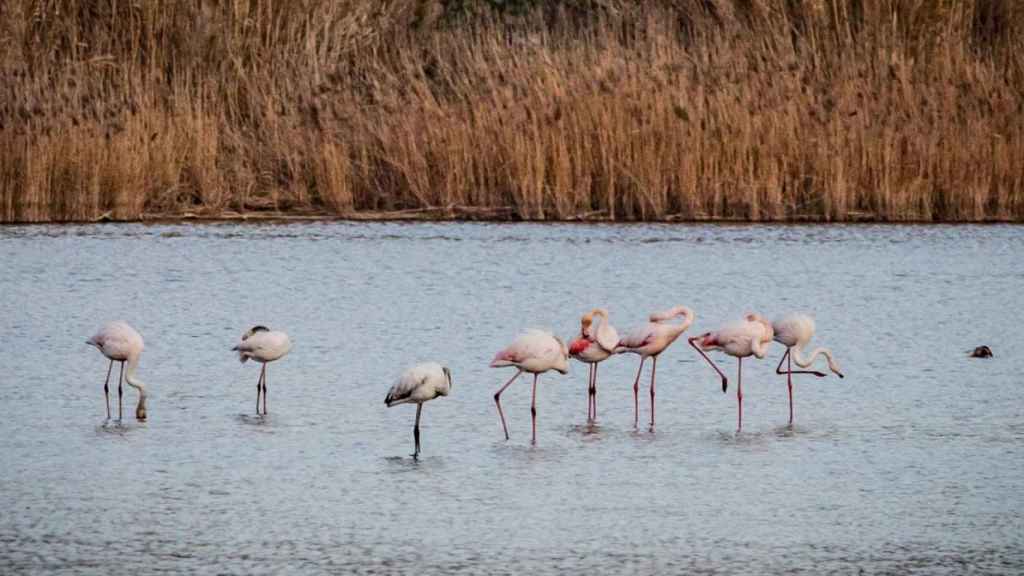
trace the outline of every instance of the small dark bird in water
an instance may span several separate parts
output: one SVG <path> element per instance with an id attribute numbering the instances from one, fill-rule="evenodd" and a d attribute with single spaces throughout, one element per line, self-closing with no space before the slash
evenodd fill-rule
<path id="1" fill-rule="evenodd" d="M 975 358 L 988 358 L 993 356 L 991 349 L 986 345 L 976 347 L 970 354 L 970 357 Z"/>

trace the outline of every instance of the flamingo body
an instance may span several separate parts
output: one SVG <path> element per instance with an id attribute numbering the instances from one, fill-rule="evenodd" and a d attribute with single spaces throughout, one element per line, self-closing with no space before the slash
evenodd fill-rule
<path id="1" fill-rule="evenodd" d="M 807 368 L 811 367 L 818 355 L 824 355 L 826 359 L 830 370 L 841 378 L 844 377 L 830 350 L 820 347 L 814 350 L 805 358 L 802 352 L 805 346 L 809 343 L 815 332 L 815 322 L 811 316 L 801 313 L 790 313 L 773 321 L 774 340 L 784 345 L 787 349 L 776 369 L 776 374 L 787 375 L 787 385 L 789 397 L 789 425 L 793 424 L 793 395 L 792 374 L 812 374 L 818 377 L 825 377 L 824 373 L 813 370 L 792 370 L 793 361 L 801 368 Z M 783 362 L 787 362 L 787 368 L 783 372 L 782 367 Z"/>
<path id="2" fill-rule="evenodd" d="M 122 380 L 139 391 L 139 398 L 136 410 L 136 419 L 142 421 L 146 420 L 146 392 L 145 385 L 135 377 L 135 374 L 141 354 L 144 349 L 144 341 L 138 331 L 124 321 L 113 321 L 102 326 L 86 343 L 97 348 L 110 362 L 107 376 L 104 386 L 105 395 L 107 399 L 107 418 L 110 419 L 109 396 L 109 390 L 108 386 L 113 362 L 121 362 L 121 367 L 118 386 L 119 412 L 119 420 L 123 412 L 123 393 Z"/>
<path id="3" fill-rule="evenodd" d="M 518 368 L 517 373 L 495 393 L 494 398 L 506 439 L 509 439 L 507 426 L 500 403 L 500 394 L 524 372 L 534 374 L 531 408 L 532 424 L 532 442 L 536 444 L 536 387 L 539 374 L 553 369 L 565 375 L 568 371 L 568 349 L 562 340 L 547 332 L 539 330 L 529 330 L 507 347 L 496 354 L 490 365 L 492 367 L 504 367 L 513 366 Z"/>
<path id="4" fill-rule="evenodd" d="M 652 313 L 648 322 L 630 331 L 622 338 L 614 349 L 615 353 L 633 353 L 639 355 L 641 359 L 634 384 L 634 425 L 638 426 L 638 398 L 639 380 L 645 360 L 649 357 L 653 358 L 650 388 L 651 406 L 651 429 L 655 424 L 654 409 L 656 365 L 658 356 L 666 349 L 691 325 L 695 318 L 694 312 L 686 306 L 677 306 L 664 311 Z M 667 322 L 676 317 L 683 317 L 682 324 L 671 324 Z"/>
<path id="5" fill-rule="evenodd" d="M 263 415 L 267 414 L 266 364 L 279 359 L 288 354 L 292 347 L 291 341 L 286 333 L 279 331 L 273 331 L 265 326 L 258 325 L 249 329 L 243 334 L 239 343 L 231 349 L 238 354 L 240 363 L 244 363 L 248 360 L 252 359 L 263 364 L 257 384 L 257 414 L 260 415 L 260 396 L 263 396 Z"/>
<path id="6" fill-rule="evenodd" d="M 428 362 L 411 367 L 403 372 L 396 383 L 390 389 L 385 399 L 386 406 L 390 407 L 407 403 L 417 403 L 416 419 L 414 429 L 415 451 L 412 457 L 417 458 L 420 452 L 420 433 L 419 429 L 420 417 L 423 403 L 441 396 L 446 396 L 450 393 L 452 382 L 450 369 L 435 362 Z"/>
<path id="7" fill-rule="evenodd" d="M 570 343 L 569 350 L 569 356 L 579 361 L 590 365 L 588 377 L 588 421 L 596 420 L 596 386 L 597 364 L 612 356 L 619 342 L 619 336 L 615 328 L 609 324 L 607 309 L 597 308 L 585 314 L 581 319 L 581 330 L 579 336 Z M 598 324 L 594 327 L 594 319 L 596 315 Z"/>

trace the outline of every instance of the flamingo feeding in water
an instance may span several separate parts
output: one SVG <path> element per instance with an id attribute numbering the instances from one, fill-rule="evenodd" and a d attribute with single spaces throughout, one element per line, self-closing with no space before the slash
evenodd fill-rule
<path id="1" fill-rule="evenodd" d="M 690 338 L 689 342 L 704 358 L 721 377 L 723 393 L 727 391 L 728 381 L 726 376 L 704 352 L 710 350 L 720 350 L 731 356 L 737 357 L 738 363 L 737 380 L 738 430 L 742 428 L 742 384 L 741 375 L 743 358 L 753 355 L 760 359 L 765 357 L 768 346 L 774 337 L 771 324 L 759 314 L 748 314 L 743 321 L 730 324 L 716 331 L 706 333 Z"/>
<path id="2" fill-rule="evenodd" d="M 640 377 L 645 360 L 649 357 L 653 358 L 650 386 L 651 414 L 650 426 L 653 430 L 655 423 L 655 386 L 656 364 L 659 355 L 681 335 L 694 322 L 695 314 L 691 309 L 685 306 L 677 306 L 665 311 L 652 313 L 649 318 L 649 322 L 633 330 L 620 340 L 619 344 L 615 349 L 616 353 L 634 353 L 640 356 L 641 360 L 633 387 L 634 395 L 634 427 L 638 426 L 638 389 Z M 669 324 L 669 320 L 681 316 L 683 320 L 682 324 Z"/>
<path id="3" fill-rule="evenodd" d="M 259 402 L 261 393 L 263 398 L 263 415 L 267 415 L 266 398 L 266 363 L 282 358 L 289 352 L 292 346 L 287 334 L 280 331 L 272 331 L 263 325 L 256 325 L 242 335 L 241 341 L 231 349 L 237 352 L 240 362 L 244 363 L 250 358 L 263 364 L 257 384 L 257 415 L 260 414 Z"/>
<path id="4" fill-rule="evenodd" d="M 418 458 L 420 451 L 420 418 L 423 403 L 441 396 L 447 396 L 450 392 L 452 384 L 451 373 L 449 369 L 435 362 L 430 362 L 417 365 L 404 371 L 397 382 L 390 389 L 385 399 L 385 403 L 387 407 L 408 403 L 416 403 L 417 407 L 414 433 L 415 451 L 412 458 Z"/>
<path id="5" fill-rule="evenodd" d="M 581 328 L 580 335 L 569 344 L 569 354 L 573 359 L 589 364 L 588 381 L 588 421 L 596 420 L 596 381 L 598 364 L 612 355 L 619 341 L 618 333 L 608 322 L 608 313 L 606 309 L 597 308 L 583 315 L 581 319 Z M 592 324 L 595 315 L 598 319 L 596 327 Z"/>
<path id="6" fill-rule="evenodd" d="M 120 362 L 120 368 L 118 388 L 119 414 L 118 420 L 122 420 L 123 408 L 123 380 L 139 391 L 139 397 L 136 409 L 136 418 L 140 421 L 146 421 L 146 390 L 144 384 L 134 376 L 145 344 L 140 334 L 128 324 L 122 321 L 115 321 L 106 324 L 94 335 L 85 342 L 97 348 L 106 358 L 110 359 L 107 376 L 104 385 L 104 390 L 106 399 L 107 419 L 110 419 L 109 394 L 108 386 L 114 360 Z"/>
<path id="7" fill-rule="evenodd" d="M 539 330 L 529 330 L 518 338 L 510 345 L 496 354 L 490 365 L 492 367 L 516 366 L 518 370 L 515 375 L 509 380 L 494 394 L 494 398 L 506 438 L 510 439 L 507 426 L 500 403 L 500 394 L 524 372 L 534 374 L 531 406 L 532 424 L 532 443 L 536 444 L 536 387 L 539 374 L 553 369 L 563 374 L 568 373 L 568 351 L 562 340 L 547 332 Z"/>
<path id="8" fill-rule="evenodd" d="M 809 368 L 819 355 L 824 355 L 830 370 L 841 378 L 844 376 L 834 359 L 830 349 L 819 347 L 814 349 L 806 359 L 802 355 L 802 350 L 812 338 L 815 332 L 815 324 L 813 318 L 805 314 L 799 313 L 791 313 L 775 320 L 772 324 L 774 335 L 774 340 L 782 344 L 787 348 L 776 369 L 777 374 L 786 374 L 789 397 L 789 425 L 793 424 L 792 374 L 813 374 L 819 377 L 825 377 L 824 373 L 813 370 L 792 370 L 793 361 L 801 368 Z M 781 370 L 783 361 L 787 362 L 786 371 Z"/>

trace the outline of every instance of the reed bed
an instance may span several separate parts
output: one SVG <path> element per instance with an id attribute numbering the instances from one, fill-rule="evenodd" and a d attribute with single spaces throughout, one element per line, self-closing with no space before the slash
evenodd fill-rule
<path id="1" fill-rule="evenodd" d="M 1013 0 L 563 0 L 559 1 L 415 0 L 4 0 L 0 13 L 0 222 L 30 222 L 253 214 L 396 215 L 537 220 L 1024 221 L 1024 6 Z"/>

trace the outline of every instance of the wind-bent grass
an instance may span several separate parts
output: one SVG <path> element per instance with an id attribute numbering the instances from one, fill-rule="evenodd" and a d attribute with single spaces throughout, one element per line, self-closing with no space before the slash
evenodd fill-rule
<path id="1" fill-rule="evenodd" d="M 676 220 L 680 219 L 945 221 L 1024 220 L 1024 6 L 1012 0 L 668 0 L 646 2 L 563 0 L 511 13 L 488 9 L 487 3 L 402 0 L 254 0 L 250 2 L 167 0 L 134 3 L 111 0 L 7 0 L 0 13 L 0 221 L 28 222 L 274 211 L 352 216 L 379 211 L 430 209 L 433 216 L 557 219 Z"/>

